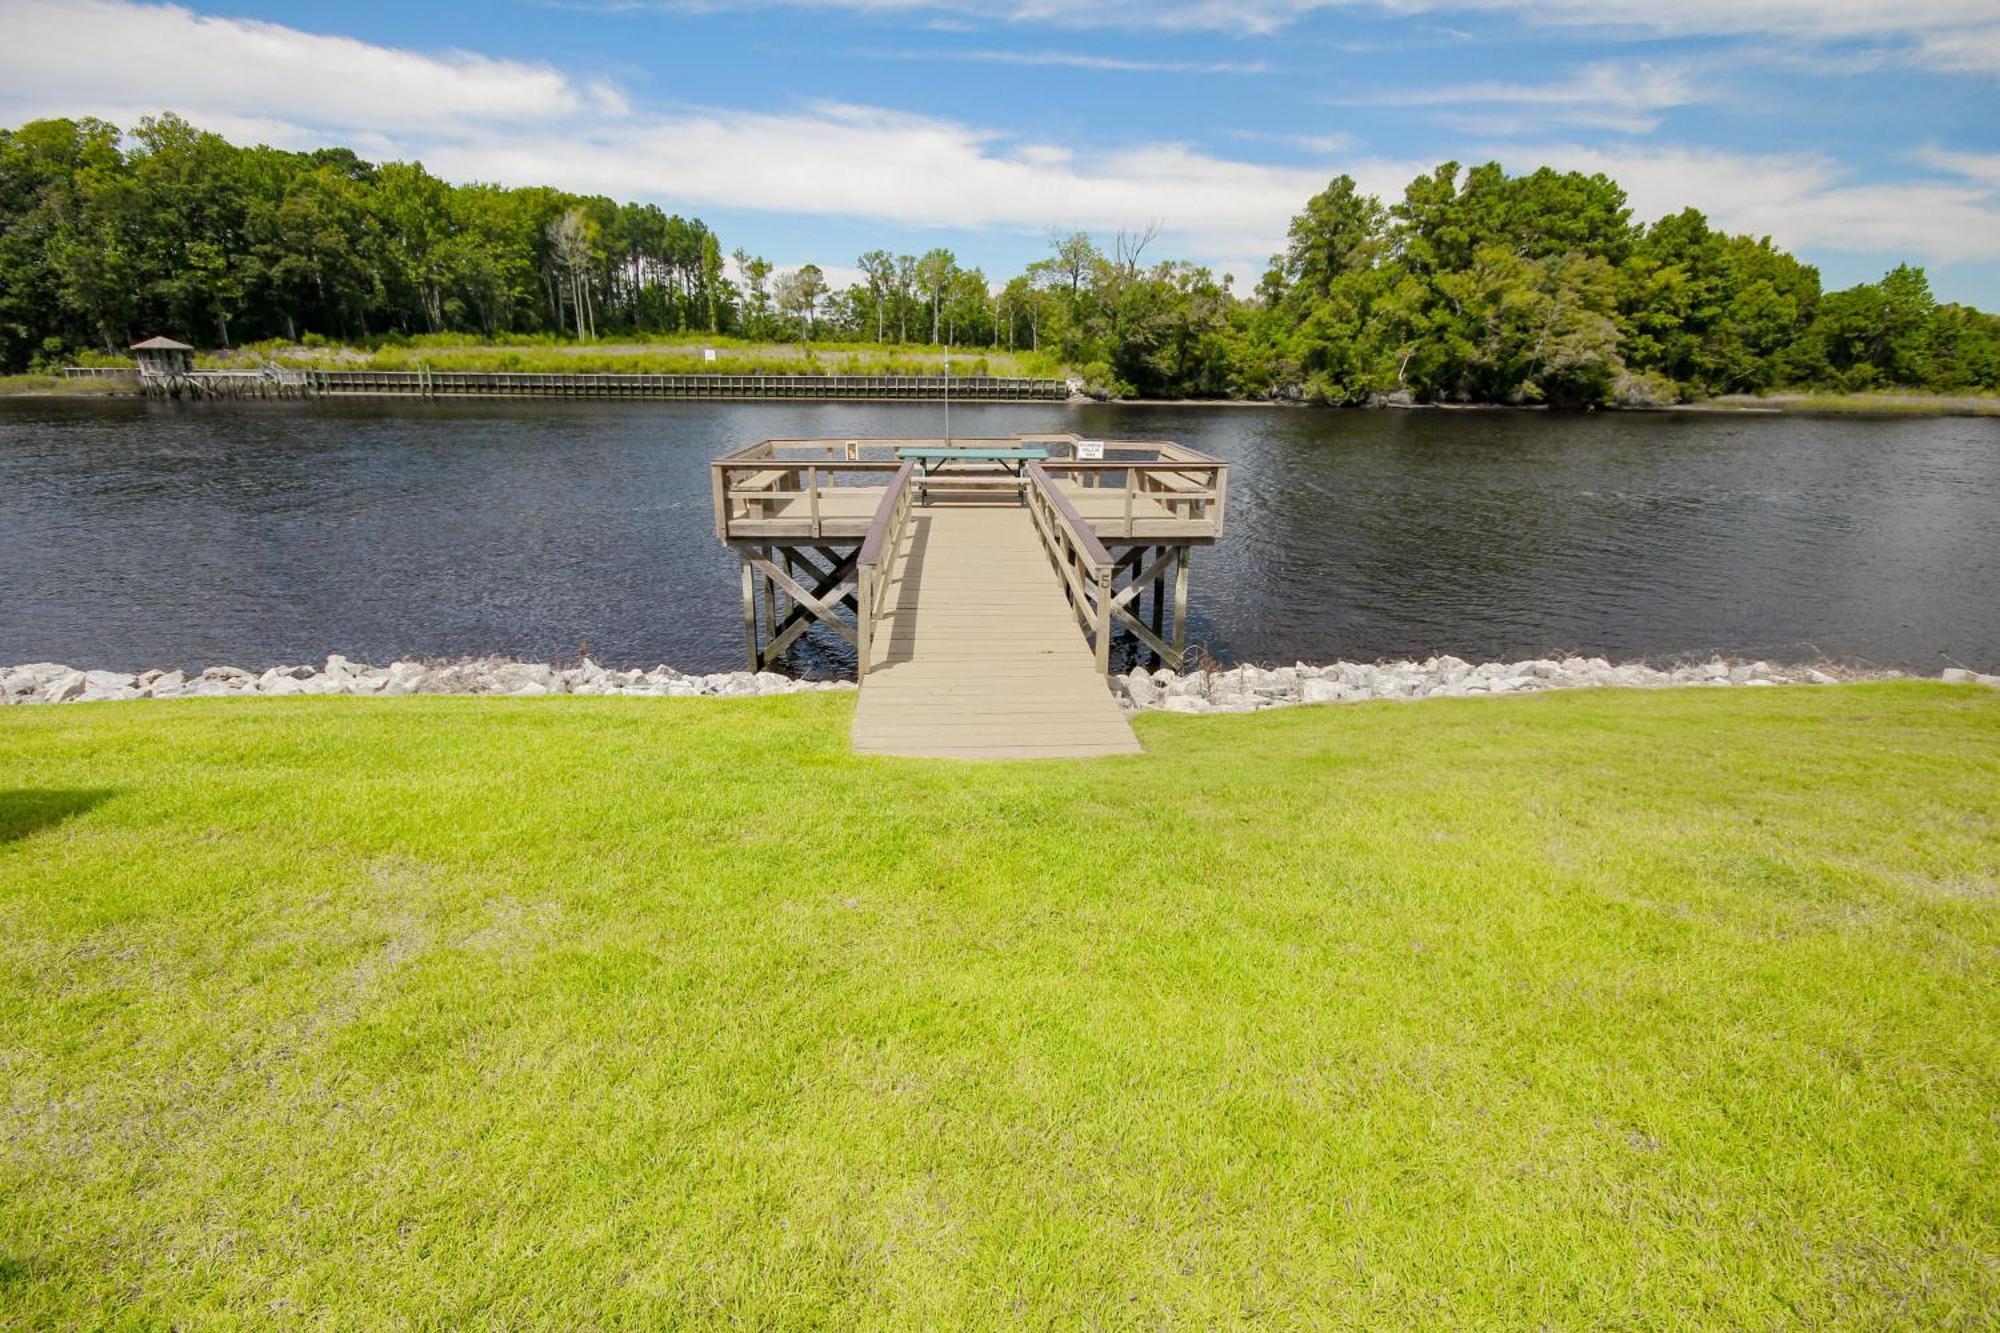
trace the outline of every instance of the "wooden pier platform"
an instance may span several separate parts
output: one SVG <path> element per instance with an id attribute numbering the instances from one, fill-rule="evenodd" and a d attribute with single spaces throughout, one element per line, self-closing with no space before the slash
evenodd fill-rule
<path id="1" fill-rule="evenodd" d="M 1081 757 L 1134 753 L 1139 747 L 1106 681 L 1114 635 L 1176 668 L 1185 658 L 1190 553 L 1221 537 L 1227 464 L 1175 443 L 1087 441 L 1065 434 L 981 439 L 767 440 L 714 461 L 712 479 L 717 536 L 740 555 L 746 659 L 752 669 L 783 668 L 793 642 L 821 629 L 853 645 L 861 687 L 853 727 L 854 747 L 864 753 L 975 759 Z"/>
<path id="2" fill-rule="evenodd" d="M 1099 673 L 1027 512 L 1020 504 L 939 504 L 916 507 L 893 579 L 879 592 L 883 599 L 853 723 L 853 747 L 863 753 L 976 759 L 1098 756 L 1139 752 L 1137 740 Z"/>

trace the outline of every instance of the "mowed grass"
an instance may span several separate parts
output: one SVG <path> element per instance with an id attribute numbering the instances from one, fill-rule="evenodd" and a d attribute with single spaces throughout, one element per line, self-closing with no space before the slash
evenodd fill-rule
<path id="1" fill-rule="evenodd" d="M 0 1325 L 447 1327 L 1987 1326 L 2000 1310 L 2000 693 L 1895 683 L 1818 689 L 1607 692 L 1139 720 L 1148 754 L 1128 760 L 983 766 L 852 757 L 849 698 L 205 701 L 6 710 L 0 717 L 0 1171 Z"/>

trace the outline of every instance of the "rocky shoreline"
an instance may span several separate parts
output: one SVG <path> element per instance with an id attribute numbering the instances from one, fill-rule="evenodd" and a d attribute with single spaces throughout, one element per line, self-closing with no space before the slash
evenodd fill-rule
<path id="1" fill-rule="evenodd" d="M 1721 659 L 1663 667 L 1579 657 L 1474 664 L 1450 655 L 1417 662 L 1357 663 L 1269 668 L 1242 666 L 1214 672 L 1131 671 L 1110 681 L 1128 711 L 1156 710 L 1192 713 L 1240 713 L 1283 705 L 1521 694 L 1577 688 L 1662 688 L 1708 686 L 1830 685 L 1853 681 L 1907 679 L 1908 673 L 1892 670 L 1860 670 L 1827 664 L 1778 666 L 1764 661 L 1737 662 Z M 2000 685 L 2000 677 L 1952 668 L 1941 675 L 1946 682 Z"/>
<path id="2" fill-rule="evenodd" d="M 736 697 L 854 689 L 853 682 L 801 680 L 769 672 L 736 672 L 688 675 L 663 665 L 649 671 L 609 669 L 587 659 L 568 667 L 493 658 L 463 659 L 445 662 L 398 661 L 382 667 L 358 663 L 336 654 L 320 665 L 278 666 L 259 672 L 219 665 L 191 675 L 178 670 L 152 670 L 136 673 L 79 669 L 50 662 L 0 669 L 0 703 L 40 704 L 204 697 L 344 695 L 354 696 L 469 695 L 528 697 L 556 694 L 670 697 Z"/>
<path id="3" fill-rule="evenodd" d="M 235 696 L 398 696 L 402 695 L 736 697 L 855 689 L 851 681 L 808 681 L 770 672 L 683 673 L 663 664 L 649 671 L 608 669 L 588 659 L 568 667 L 484 657 L 443 662 L 399 661 L 382 667 L 358 663 L 336 654 L 320 665 L 277 666 L 260 672 L 219 665 L 191 675 L 176 669 L 133 673 L 81 669 L 50 662 L 0 668 L 0 703 L 24 705 Z M 1447 655 L 1418 662 L 1348 663 L 1267 668 L 1248 665 L 1213 671 L 1131 671 L 1110 678 L 1110 685 L 1127 712 L 1238 713 L 1299 704 L 1519 694 L 1559 689 L 1811 684 L 1908 678 L 1905 672 L 1715 660 L 1664 667 L 1575 657 L 1478 664 Z M 2000 687 L 2000 677 L 1951 667 L 1940 679 Z"/>

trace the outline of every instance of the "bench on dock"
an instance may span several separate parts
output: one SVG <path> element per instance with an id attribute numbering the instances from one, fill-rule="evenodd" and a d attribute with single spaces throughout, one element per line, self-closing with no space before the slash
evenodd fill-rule
<path id="1" fill-rule="evenodd" d="M 898 460 L 915 462 L 919 503 L 928 503 L 932 491 L 960 492 L 988 490 L 1010 490 L 1019 494 L 1025 485 L 1023 470 L 1029 462 L 1046 461 L 1049 457 L 1049 449 L 1036 446 L 1014 447 L 945 447 L 906 447 L 897 449 Z M 982 468 L 953 467 L 954 464 L 989 465 Z"/>

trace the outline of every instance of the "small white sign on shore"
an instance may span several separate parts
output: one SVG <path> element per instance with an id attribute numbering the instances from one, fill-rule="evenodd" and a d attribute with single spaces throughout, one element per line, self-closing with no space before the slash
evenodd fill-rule
<path id="1" fill-rule="evenodd" d="M 1075 455 L 1078 460 L 1101 461 L 1104 456 L 1104 442 L 1100 440 L 1094 441 L 1079 441 L 1076 446 L 1076 451 Z"/>
<path id="2" fill-rule="evenodd" d="M 712 348 L 703 348 L 703 358 L 705 363 L 714 363 L 717 359 L 716 349 Z"/>

